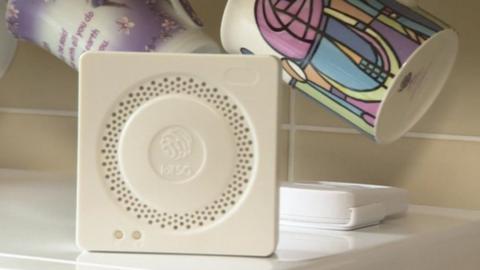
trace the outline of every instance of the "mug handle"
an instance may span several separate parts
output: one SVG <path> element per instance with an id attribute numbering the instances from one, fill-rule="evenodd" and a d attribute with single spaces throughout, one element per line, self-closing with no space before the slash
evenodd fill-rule
<path id="1" fill-rule="evenodd" d="M 203 27 L 203 23 L 193 8 L 189 0 L 167 0 L 167 1 L 179 17 L 193 27 L 199 28 Z"/>
<path id="2" fill-rule="evenodd" d="M 411 8 L 418 8 L 419 6 L 419 0 L 398 0 L 396 1 L 402 4 Z"/>

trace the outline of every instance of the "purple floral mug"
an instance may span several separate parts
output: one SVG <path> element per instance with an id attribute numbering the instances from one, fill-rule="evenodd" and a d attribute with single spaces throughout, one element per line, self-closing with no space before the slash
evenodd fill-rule
<path id="1" fill-rule="evenodd" d="M 16 38 L 32 42 L 44 48 L 74 68 L 78 67 L 79 58 L 85 51 L 126 51 L 206 53 L 219 51 L 218 45 L 202 32 L 202 23 L 190 4 L 187 0 L 78 0 L 72 1 L 52 0 L 0 0 L 0 5 L 6 5 L 6 17 L 7 28 Z"/>

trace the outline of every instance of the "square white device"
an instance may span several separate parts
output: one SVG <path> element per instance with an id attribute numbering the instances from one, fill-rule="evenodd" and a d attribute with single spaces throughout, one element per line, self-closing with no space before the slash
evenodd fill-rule
<path id="1" fill-rule="evenodd" d="M 167 253 L 257 256 L 269 256 L 276 249 L 278 229 L 277 138 L 279 123 L 279 89 L 281 69 L 274 57 L 251 56 L 158 54 L 128 53 L 88 53 L 82 57 L 80 67 L 80 89 L 78 181 L 77 242 L 82 249 L 94 251 Z"/>
<path id="2" fill-rule="evenodd" d="M 318 230 L 352 230 L 364 227 L 378 224 L 388 217 L 404 214 L 408 209 L 408 192 L 403 189 L 385 186 L 331 182 L 312 182 L 310 183 L 284 183 L 281 188 L 280 195 L 280 225 L 282 229 L 290 231 L 310 232 Z"/>

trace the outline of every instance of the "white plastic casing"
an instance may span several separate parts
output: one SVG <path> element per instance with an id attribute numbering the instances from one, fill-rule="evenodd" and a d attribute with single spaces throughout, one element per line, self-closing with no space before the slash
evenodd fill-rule
<path id="1" fill-rule="evenodd" d="M 280 195 L 280 224 L 283 229 L 293 231 L 337 230 L 352 230 L 372 225 L 378 224 L 386 218 L 392 216 L 404 214 L 408 209 L 408 192 L 402 189 L 391 187 L 371 185 L 327 182 L 313 182 L 311 183 L 286 183 L 282 185 Z"/>
<path id="2" fill-rule="evenodd" d="M 265 256 L 272 254 L 276 248 L 278 228 L 277 142 L 278 131 L 280 67 L 274 57 L 206 55 L 120 53 L 88 53 L 80 59 L 80 98 L 78 180 L 77 241 L 81 248 L 92 251 L 133 252 Z"/>

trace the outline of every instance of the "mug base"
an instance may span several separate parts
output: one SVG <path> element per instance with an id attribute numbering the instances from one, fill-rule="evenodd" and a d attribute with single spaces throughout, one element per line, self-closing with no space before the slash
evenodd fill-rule
<path id="1" fill-rule="evenodd" d="M 381 106 L 375 127 L 375 140 L 379 143 L 390 143 L 399 139 L 412 128 L 423 117 L 439 95 L 446 82 L 455 62 L 458 51 L 459 42 L 457 33 L 453 30 L 447 29 L 436 34 L 423 44 L 408 60 L 399 72 Z"/>

